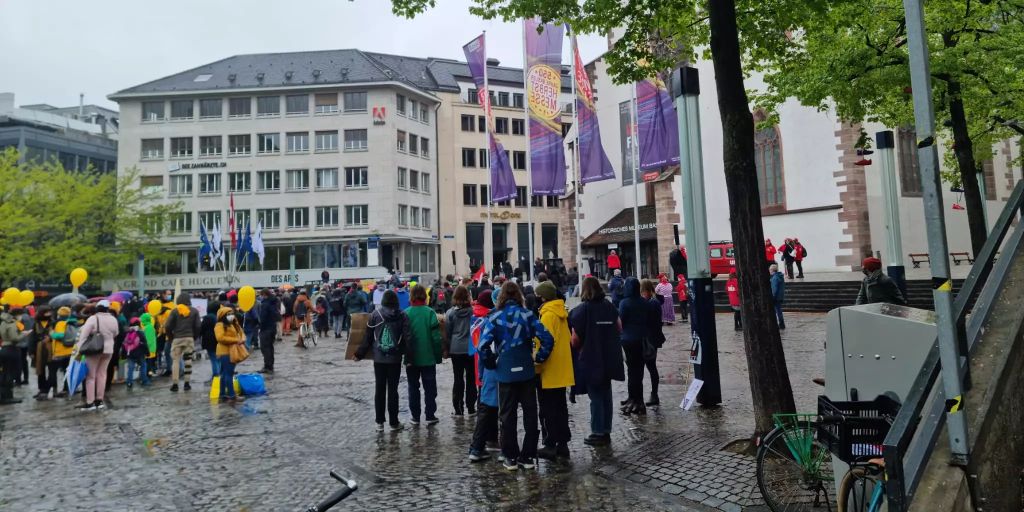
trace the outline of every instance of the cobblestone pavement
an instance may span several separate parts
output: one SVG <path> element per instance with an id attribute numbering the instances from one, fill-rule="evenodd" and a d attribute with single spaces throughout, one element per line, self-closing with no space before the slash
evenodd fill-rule
<path id="1" fill-rule="evenodd" d="M 0 409 L 0 510 L 109 510 L 114 511 L 299 510 L 339 488 L 327 472 L 333 468 L 359 481 L 361 487 L 338 510 L 727 510 L 764 510 L 754 481 L 753 458 L 719 450 L 728 441 L 748 436 L 754 424 L 741 337 L 732 330 L 731 315 L 718 315 L 724 403 L 721 407 L 683 411 L 678 406 L 688 382 L 688 325 L 668 327 L 669 340 L 660 353 L 662 407 L 641 418 L 615 417 L 611 448 L 589 448 L 580 441 L 588 434 L 589 410 L 585 395 L 569 406 L 573 436 L 571 463 L 540 463 L 538 471 L 507 473 L 494 460 L 470 465 L 465 456 L 475 420 L 450 418 L 451 370 L 447 363 L 438 370 L 440 425 L 411 427 L 399 433 L 374 431 L 372 364 L 343 361 L 343 340 L 326 340 L 306 352 L 285 341 L 277 344 L 277 374 L 267 379 L 269 394 L 235 406 L 209 403 L 206 386 L 198 385 L 189 393 L 169 393 L 167 379 L 158 379 L 154 387 L 130 392 L 118 385 L 107 397 L 114 403 L 106 411 L 82 413 L 71 410 L 75 402 L 30 400 Z M 789 314 L 783 338 L 799 409 L 812 410 L 817 390 L 809 381 L 823 371 L 824 315 Z M 238 368 L 240 373 L 255 371 L 261 363 L 258 352 Z M 209 364 L 197 361 L 194 380 L 201 382 L 209 378 Z M 404 376 L 401 388 L 403 419 L 408 420 Z M 625 385 L 616 382 L 616 401 L 625 397 Z M 35 390 L 19 389 L 16 395 L 27 399 Z"/>

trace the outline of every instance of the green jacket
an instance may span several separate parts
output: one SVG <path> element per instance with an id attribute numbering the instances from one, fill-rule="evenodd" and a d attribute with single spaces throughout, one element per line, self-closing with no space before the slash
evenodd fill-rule
<path id="1" fill-rule="evenodd" d="M 10 314 L 4 311 L 0 316 L 0 346 L 16 346 L 20 340 L 21 334 L 17 326 L 16 319 Z"/>
<path id="2" fill-rule="evenodd" d="M 442 348 L 440 326 L 435 311 L 428 306 L 422 306 L 412 306 L 406 309 L 405 313 L 409 317 L 412 334 L 407 350 L 406 359 L 406 364 L 414 366 L 431 366 L 442 363 Z"/>

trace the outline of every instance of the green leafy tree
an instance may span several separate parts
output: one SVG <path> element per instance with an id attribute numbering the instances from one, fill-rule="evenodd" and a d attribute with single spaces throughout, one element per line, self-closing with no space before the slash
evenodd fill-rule
<path id="1" fill-rule="evenodd" d="M 121 174 L 68 170 L 55 161 L 45 163 L 19 162 L 19 154 L 12 149 L 0 153 L 0 241 L 4 256 L 0 261 L 0 281 L 5 283 L 25 279 L 66 282 L 71 269 L 81 267 L 87 269 L 93 284 L 104 278 L 122 276 L 140 253 L 152 261 L 165 261 L 173 256 L 159 246 L 158 237 L 169 213 L 181 205 L 158 202 L 155 196 L 140 188 L 137 170 L 130 170 Z"/>
<path id="2" fill-rule="evenodd" d="M 738 12 L 736 0 L 631 0 L 477 0 L 469 11 L 486 19 L 518 20 L 536 16 L 551 22 L 568 24 L 576 33 L 621 34 L 604 58 L 616 83 L 630 83 L 679 65 L 682 59 L 696 60 L 695 49 L 704 48 L 703 55 L 711 59 L 715 72 L 714 78 L 723 130 L 723 153 L 732 231 L 744 318 L 747 323 L 744 340 L 757 432 L 767 432 L 772 426 L 771 413 L 795 411 L 793 396 L 778 328 L 772 309 L 770 287 L 765 270 L 763 247 L 764 239 L 754 153 L 754 124 L 744 83 L 743 55 L 757 62 L 789 48 L 785 30 L 798 26 L 801 18 L 820 9 L 821 0 L 741 0 Z M 394 11 L 399 15 L 414 16 L 434 5 L 435 0 L 392 0 Z"/>
<path id="3" fill-rule="evenodd" d="M 933 83 L 933 94 L 937 125 L 950 142 L 945 162 L 957 171 L 942 174 L 949 184 L 964 188 L 973 251 L 978 254 L 987 236 L 978 176 L 982 169 L 980 163 L 992 156 L 992 143 L 1015 134 L 1024 134 L 1024 76 L 1021 71 L 1024 42 L 1024 4 L 1017 1 L 931 0 L 924 5 Z M 842 119 L 878 121 L 888 126 L 913 126 L 913 112 L 904 10 L 900 0 L 847 0 L 828 4 L 813 16 L 807 16 L 785 42 L 785 51 L 770 53 L 752 65 L 766 74 L 767 91 L 755 98 L 759 104 L 772 109 L 790 96 L 822 110 L 833 106 Z"/>

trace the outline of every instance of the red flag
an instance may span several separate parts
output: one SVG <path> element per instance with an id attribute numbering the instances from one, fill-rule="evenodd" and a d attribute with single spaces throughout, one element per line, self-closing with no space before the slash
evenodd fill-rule
<path id="1" fill-rule="evenodd" d="M 473 274 L 472 279 L 479 282 L 484 276 L 486 272 L 485 268 L 486 267 L 482 264 L 480 268 Z"/>
<path id="2" fill-rule="evenodd" d="M 230 235 L 231 249 L 233 250 L 237 249 L 236 239 L 235 216 L 235 208 L 234 206 L 233 191 L 230 195 L 230 208 L 229 231 Z"/>

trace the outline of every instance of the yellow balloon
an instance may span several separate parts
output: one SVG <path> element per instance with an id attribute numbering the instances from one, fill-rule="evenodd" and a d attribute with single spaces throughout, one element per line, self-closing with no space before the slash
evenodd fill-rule
<path id="1" fill-rule="evenodd" d="M 8 304 L 12 305 L 16 305 L 20 300 L 20 290 L 13 287 L 11 287 L 3 291 L 2 298 L 6 300 Z"/>
<path id="2" fill-rule="evenodd" d="M 247 312 L 255 305 L 256 295 L 254 288 L 251 286 L 244 286 L 239 289 L 237 294 L 239 307 L 242 311 Z"/>
<path id="3" fill-rule="evenodd" d="M 34 293 L 29 290 L 24 290 L 19 293 L 20 302 L 19 300 L 21 306 L 26 306 L 30 305 L 34 301 L 35 297 Z"/>
<path id="4" fill-rule="evenodd" d="M 150 301 L 147 305 L 146 309 L 149 314 L 154 317 L 158 316 L 161 313 L 163 305 L 159 300 L 154 299 Z"/>
<path id="5" fill-rule="evenodd" d="M 0 305 L 8 305 L 8 302 L 6 298 L 0 297 Z"/>
<path id="6" fill-rule="evenodd" d="M 70 278 L 71 284 L 75 287 L 80 287 L 88 278 L 88 273 L 85 269 L 81 268 L 76 268 L 70 272 Z"/>

